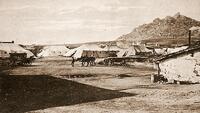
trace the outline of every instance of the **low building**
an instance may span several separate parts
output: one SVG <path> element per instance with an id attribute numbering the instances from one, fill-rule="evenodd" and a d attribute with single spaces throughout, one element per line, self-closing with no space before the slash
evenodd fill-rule
<path id="1" fill-rule="evenodd" d="M 194 46 L 177 52 L 161 56 L 155 60 L 156 67 L 158 71 L 158 75 L 161 76 L 161 75 L 165 77 L 168 81 L 175 81 L 193 83 L 200 83 L 200 46 L 198 45 L 199 46 Z"/>
<path id="2" fill-rule="evenodd" d="M 12 53 L 26 53 L 27 54 L 27 58 L 31 58 L 29 57 L 34 56 L 34 54 L 28 50 L 25 49 L 17 44 L 16 44 L 13 42 L 0 42 L 0 58 L 6 58 L 10 56 L 9 54 Z"/>
<path id="3" fill-rule="evenodd" d="M 0 58 L 8 58 L 9 57 L 9 53 L 8 52 L 4 50 L 0 50 Z"/>

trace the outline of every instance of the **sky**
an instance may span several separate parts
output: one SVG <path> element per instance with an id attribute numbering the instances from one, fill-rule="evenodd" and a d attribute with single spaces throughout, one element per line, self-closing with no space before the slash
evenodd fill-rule
<path id="1" fill-rule="evenodd" d="M 156 17 L 163 18 L 167 16 L 172 16 L 178 12 L 179 12 L 183 15 L 190 17 L 197 20 L 200 20 L 200 0 L 0 0 L 0 41 L 10 41 L 14 40 L 16 43 L 25 44 L 55 44 L 78 43 L 96 41 L 105 41 L 114 40 L 121 36 L 130 32 L 136 27 L 143 24 L 152 22 Z"/>

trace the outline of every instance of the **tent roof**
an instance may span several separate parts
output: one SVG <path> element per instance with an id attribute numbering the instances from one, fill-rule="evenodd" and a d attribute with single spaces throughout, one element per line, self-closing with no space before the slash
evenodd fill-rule
<path id="1" fill-rule="evenodd" d="M 85 50 L 92 51 L 105 51 L 105 50 L 96 44 L 87 44 L 83 45 L 77 48 L 71 50 L 71 54 L 70 52 L 71 55 L 69 55 L 67 52 L 68 56 L 71 56 L 73 54 L 74 54 L 73 57 L 78 58 L 80 58 L 82 56 L 82 52 Z"/>
<path id="2" fill-rule="evenodd" d="M 39 57 L 43 56 L 41 57 L 54 56 L 64 55 L 70 50 L 68 48 L 63 45 L 62 46 L 58 45 L 60 46 L 45 46 L 42 50 L 38 55 Z"/>
<path id="3" fill-rule="evenodd" d="M 123 49 L 117 46 L 106 46 L 104 49 L 108 51 L 118 51 L 123 50 Z"/>
<path id="4" fill-rule="evenodd" d="M 149 50 L 144 46 L 130 46 L 129 48 L 125 49 L 121 48 L 117 46 L 107 46 L 103 48 L 99 47 L 101 46 L 97 44 L 87 44 L 83 45 L 77 48 L 72 49 L 64 55 L 67 56 L 72 56 L 72 55 L 76 58 L 82 57 L 81 56 L 83 51 L 120 51 L 117 54 L 118 57 L 122 57 L 125 53 L 127 57 L 128 56 L 135 55 L 136 51 L 139 52 L 147 52 L 151 51 Z"/>
<path id="5" fill-rule="evenodd" d="M 101 48 L 100 45 L 96 44 L 85 44 L 77 48 L 72 49 L 65 54 L 65 56 L 72 56 L 73 54 L 73 57 L 77 58 L 81 57 L 83 51 L 120 51 L 120 48 L 116 47 L 118 46 L 113 46 Z"/>
<path id="6" fill-rule="evenodd" d="M 42 57 L 51 56 L 57 56 L 66 54 L 69 50 L 68 48 L 63 45 L 64 46 L 45 46 L 42 50 L 38 55 L 39 56 L 44 56 Z"/>
<path id="7" fill-rule="evenodd" d="M 20 46 L 16 44 L 12 43 L 0 43 L 0 50 L 6 51 L 8 53 L 27 53 L 27 57 L 34 56 L 34 54 L 28 50 L 27 50 Z"/>
<path id="8" fill-rule="evenodd" d="M 95 44 L 86 44 L 84 45 L 83 45 L 77 48 L 77 50 L 86 50 L 99 51 L 105 51 L 105 49 L 100 47 L 99 45 Z"/>

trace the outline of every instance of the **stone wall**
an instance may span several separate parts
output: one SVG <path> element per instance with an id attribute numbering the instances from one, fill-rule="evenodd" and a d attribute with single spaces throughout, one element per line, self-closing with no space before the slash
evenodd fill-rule
<path id="1" fill-rule="evenodd" d="M 184 56 L 172 59 L 170 59 L 160 63 L 159 65 L 160 69 L 160 74 L 167 78 L 168 80 L 172 80 L 188 82 L 195 83 L 200 83 L 200 52 L 194 54 L 193 55 L 191 54 Z"/>

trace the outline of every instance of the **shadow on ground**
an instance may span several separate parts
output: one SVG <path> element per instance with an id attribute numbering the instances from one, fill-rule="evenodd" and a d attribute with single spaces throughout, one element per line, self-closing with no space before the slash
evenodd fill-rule
<path id="1" fill-rule="evenodd" d="M 130 96 L 134 96 L 136 94 L 132 94 L 111 90 L 105 89 L 84 84 L 68 80 L 56 78 L 51 76 L 43 75 L 1 75 L 0 78 L 0 112 L 3 113 L 21 113 L 29 111 L 43 109 L 51 107 L 65 106 L 83 103 L 91 102 L 96 101 L 105 100 L 122 97 Z"/>

